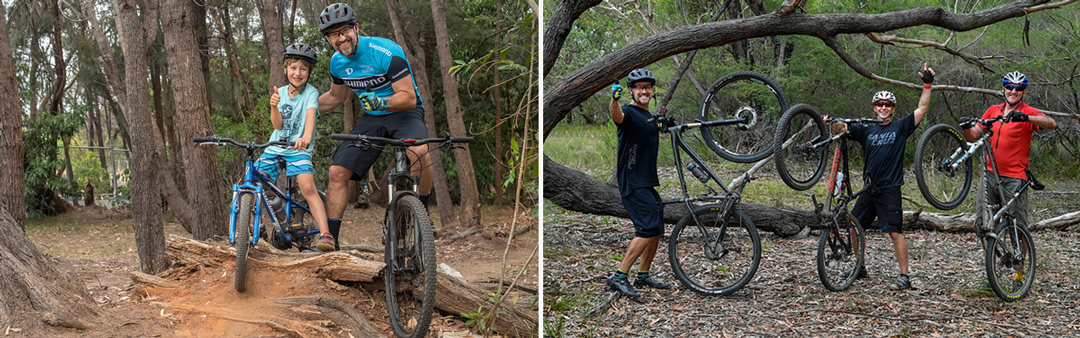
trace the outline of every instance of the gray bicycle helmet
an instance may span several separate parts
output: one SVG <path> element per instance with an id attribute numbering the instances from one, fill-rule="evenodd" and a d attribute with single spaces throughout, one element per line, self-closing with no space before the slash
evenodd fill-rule
<path id="1" fill-rule="evenodd" d="M 1018 84 L 1023 86 L 1027 86 L 1028 82 L 1026 76 L 1024 74 L 1017 71 L 1013 71 L 1005 75 L 1002 80 L 1003 85 L 1014 84 Z"/>
<path id="2" fill-rule="evenodd" d="M 627 78 L 627 85 L 632 87 L 634 83 L 642 81 L 648 81 L 655 86 L 656 80 L 651 72 L 643 68 L 639 68 L 634 70 L 630 72 Z"/>
<path id="3" fill-rule="evenodd" d="M 310 62 L 312 65 L 316 64 L 318 60 L 316 51 L 311 47 L 303 43 L 295 43 L 285 48 L 285 51 L 283 55 L 283 59 L 296 58 Z"/>
<path id="4" fill-rule="evenodd" d="M 330 30 L 338 26 L 346 24 L 356 24 L 356 15 L 349 5 L 342 3 L 335 3 L 326 7 L 319 16 L 319 28 L 321 33 L 325 35 Z"/>

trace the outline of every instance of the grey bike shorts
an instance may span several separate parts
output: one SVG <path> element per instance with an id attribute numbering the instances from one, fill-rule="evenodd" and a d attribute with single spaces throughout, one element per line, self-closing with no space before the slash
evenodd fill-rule
<path id="1" fill-rule="evenodd" d="M 891 232 L 902 233 L 902 195 L 900 186 L 880 188 L 880 194 L 874 195 L 868 191 L 862 194 L 857 201 L 851 211 L 863 228 L 867 227 L 877 218 L 879 229 L 884 232 Z"/>
<path id="2" fill-rule="evenodd" d="M 1002 201 L 997 191 L 998 183 L 995 175 L 985 170 L 980 181 L 980 186 L 977 191 L 976 210 L 976 218 L 974 226 L 976 233 L 981 238 L 988 232 L 993 230 L 996 224 L 986 224 L 993 216 L 1008 200 L 1027 181 L 1021 179 L 1002 176 L 1003 189 L 1005 193 L 1009 195 L 1006 200 Z M 1026 190 L 1018 196 L 1013 204 L 1010 208 L 1010 213 L 1018 223 L 1024 226 L 1028 226 L 1027 212 L 1028 208 L 1028 191 Z M 992 205 L 994 208 L 987 208 Z"/>
<path id="3" fill-rule="evenodd" d="M 428 134 L 424 119 L 424 110 L 420 105 L 416 108 L 384 115 L 363 115 L 350 132 L 350 134 L 400 139 L 407 138 L 427 138 Z M 346 141 L 340 144 L 333 155 L 332 165 L 341 165 L 353 171 L 352 180 L 363 180 L 368 170 L 381 153 L 381 149 L 377 147 L 365 150 L 350 146 L 353 142 Z"/>
<path id="4" fill-rule="evenodd" d="M 662 200 L 654 187 L 645 187 L 631 190 L 630 194 L 622 198 L 622 202 L 628 213 L 630 218 L 634 224 L 636 237 L 649 238 L 662 235 L 664 231 L 663 222 L 663 207 Z"/>

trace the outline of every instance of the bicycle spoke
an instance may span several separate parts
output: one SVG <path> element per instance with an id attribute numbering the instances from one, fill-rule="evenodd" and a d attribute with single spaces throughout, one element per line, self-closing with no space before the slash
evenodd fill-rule
<path id="1" fill-rule="evenodd" d="M 735 125 L 704 127 L 702 133 L 708 145 L 720 156 L 731 161 L 746 163 L 758 161 L 769 155 L 772 150 L 771 136 L 775 129 L 775 123 L 788 107 L 788 101 L 783 91 L 773 80 L 762 74 L 750 71 L 738 71 L 723 76 L 715 82 L 703 101 L 699 118 L 706 121 L 746 118 L 752 123 Z"/>
<path id="2" fill-rule="evenodd" d="M 855 280 L 858 267 L 862 265 L 864 245 L 864 233 L 855 218 L 848 214 L 846 218 L 841 216 L 840 220 L 847 220 L 846 224 L 841 224 L 834 222 L 830 222 L 830 227 L 823 230 L 819 241 L 817 257 L 818 274 L 824 286 L 831 291 L 842 291 L 850 287 Z"/>
<path id="3" fill-rule="evenodd" d="M 779 144 L 780 148 L 775 153 L 775 160 L 779 176 L 788 186 L 800 191 L 809 189 L 816 184 L 824 171 L 827 146 L 814 146 L 828 139 L 829 135 L 817 112 L 810 106 L 799 104 L 787 111 L 781 120 L 774 136 L 774 143 Z"/>
<path id="4" fill-rule="evenodd" d="M 998 237 L 989 239 L 986 260 L 987 275 L 992 289 L 1002 299 L 1006 301 L 1014 301 L 1024 297 L 1030 290 L 1034 281 L 1035 265 L 1035 247 L 1029 232 L 1023 228 L 1012 224 L 1012 220 L 1006 220 L 1006 225 L 999 227 L 995 232 Z"/>

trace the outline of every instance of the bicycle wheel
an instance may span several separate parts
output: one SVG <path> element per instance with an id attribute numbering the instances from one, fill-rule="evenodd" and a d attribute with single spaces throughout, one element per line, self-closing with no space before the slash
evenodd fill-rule
<path id="1" fill-rule="evenodd" d="M 777 172 L 783 182 L 793 189 L 801 191 L 807 190 L 814 186 L 825 171 L 827 146 L 821 145 L 815 148 L 814 145 L 826 141 L 830 136 L 820 115 L 812 106 L 804 104 L 797 104 L 786 111 L 778 124 L 774 137 L 773 144 L 777 144 L 778 150 L 774 152 L 774 156 Z"/>
<path id="2" fill-rule="evenodd" d="M 956 158 L 960 156 L 959 150 L 966 150 L 968 144 L 963 139 L 959 131 L 946 124 L 939 124 L 932 127 L 922 134 L 918 143 L 915 154 L 915 165 L 914 172 L 920 192 L 926 201 L 936 208 L 943 210 L 952 210 L 961 204 L 969 192 L 972 180 L 972 156 L 955 167 Z"/>
<path id="3" fill-rule="evenodd" d="M 390 321 L 395 334 L 399 337 L 424 337 L 428 330 L 434 306 L 436 286 L 436 261 L 433 237 L 433 225 L 423 205 L 416 196 L 403 195 L 394 202 L 394 213 L 387 223 L 387 237 L 385 255 L 387 267 L 384 275 L 386 290 L 386 300 Z"/>
<path id="4" fill-rule="evenodd" d="M 998 297 L 1007 302 L 1015 301 L 1026 296 L 1033 286 L 1036 261 L 1035 246 L 1030 234 L 1026 228 L 1019 226 L 1010 218 L 1007 219 L 997 226 L 992 236 L 988 236 L 985 262 L 988 280 L 993 291 Z"/>
<path id="5" fill-rule="evenodd" d="M 249 249 L 252 241 L 251 234 L 251 227 L 253 215 L 253 195 L 246 193 L 242 193 L 239 197 L 239 202 L 236 220 L 234 239 L 234 247 L 236 250 L 236 261 L 234 277 L 234 289 L 238 292 L 244 292 L 247 274 L 247 262 Z"/>
<path id="6" fill-rule="evenodd" d="M 673 229 L 669 239 L 669 258 L 673 271 L 683 285 L 697 292 L 710 295 L 727 295 L 735 292 L 744 286 L 752 279 L 761 260 L 761 248 L 760 239 L 756 228 L 748 217 L 735 208 L 726 220 L 721 219 L 723 205 L 707 205 L 694 210 L 692 214 L 684 216 Z"/>
<path id="7" fill-rule="evenodd" d="M 737 71 L 725 75 L 714 82 L 702 102 L 699 118 L 704 121 L 731 119 L 746 117 L 752 122 L 746 124 L 706 127 L 700 129 L 706 142 L 713 151 L 726 160 L 743 163 L 755 162 L 765 158 L 773 152 L 772 143 L 766 143 L 771 135 L 773 123 L 789 106 L 787 98 L 780 86 L 767 76 L 753 71 Z"/>
<path id="8" fill-rule="evenodd" d="M 849 212 L 846 216 L 841 218 L 842 224 L 833 223 L 827 228 L 823 230 L 819 241 L 817 255 L 817 268 L 819 277 L 826 289 L 833 291 L 842 291 L 848 289 L 855 281 L 858 267 L 862 265 L 864 258 L 865 239 L 863 229 Z"/>

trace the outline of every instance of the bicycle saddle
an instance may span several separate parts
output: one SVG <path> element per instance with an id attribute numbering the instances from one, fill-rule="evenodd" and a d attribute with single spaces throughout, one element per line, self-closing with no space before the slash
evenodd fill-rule
<path id="1" fill-rule="evenodd" d="M 1031 187 L 1032 189 L 1037 191 L 1045 189 L 1045 185 L 1038 181 L 1037 180 L 1030 169 L 1025 169 L 1026 177 L 1027 175 L 1027 180 L 1031 182 Z"/>

